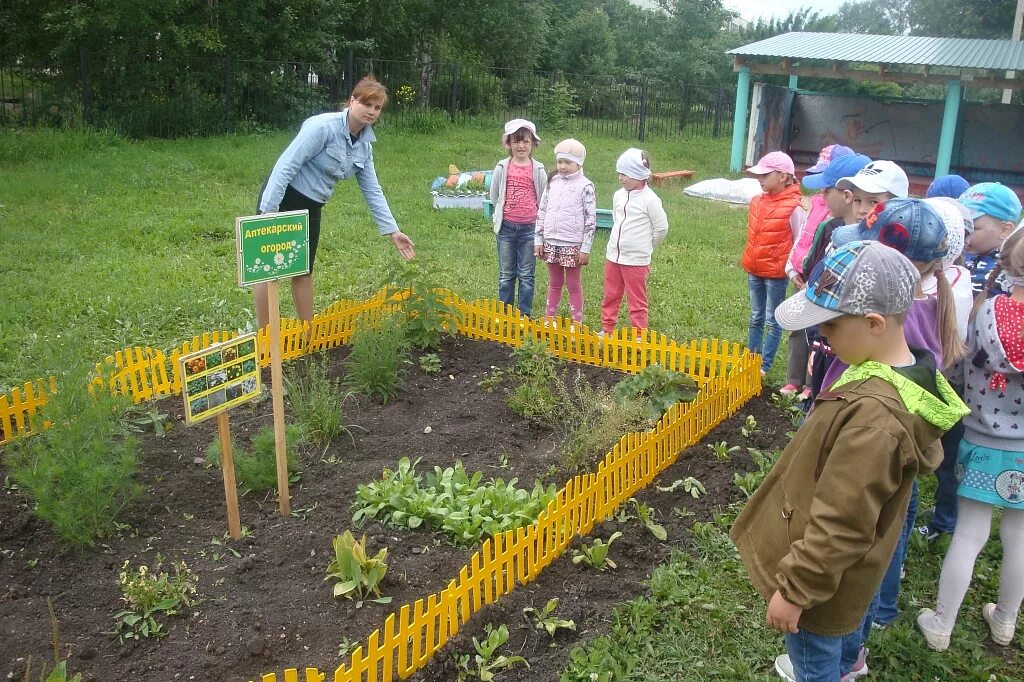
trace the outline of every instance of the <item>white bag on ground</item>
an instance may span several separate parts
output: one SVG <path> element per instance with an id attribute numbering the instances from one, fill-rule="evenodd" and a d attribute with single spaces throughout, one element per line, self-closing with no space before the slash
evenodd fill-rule
<path id="1" fill-rule="evenodd" d="M 683 191 L 686 195 L 739 204 L 748 204 L 752 198 L 762 193 L 758 180 L 754 178 L 744 178 L 737 180 L 731 180 L 724 178 L 716 178 L 698 182 L 686 187 Z"/>

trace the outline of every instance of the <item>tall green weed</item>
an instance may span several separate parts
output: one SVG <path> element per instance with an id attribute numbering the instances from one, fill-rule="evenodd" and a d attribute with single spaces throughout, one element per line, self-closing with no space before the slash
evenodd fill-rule
<path id="1" fill-rule="evenodd" d="M 110 395 L 104 384 L 90 391 L 89 374 L 84 365 L 77 364 L 62 372 L 58 379 L 58 390 L 35 417 L 35 427 L 49 421 L 51 427 L 42 429 L 35 435 L 9 445 L 5 460 L 12 478 L 32 500 L 34 514 L 51 525 L 65 544 L 74 547 L 87 547 L 113 532 L 115 522 L 126 506 L 142 489 L 134 479 L 140 452 L 138 442 L 124 427 L 120 418 L 128 408 L 128 398 Z"/>
<path id="2" fill-rule="evenodd" d="M 287 373 L 284 380 L 293 417 L 301 427 L 305 439 L 319 445 L 325 445 L 348 429 L 343 423 L 343 404 L 348 394 L 341 389 L 341 379 L 330 377 L 329 364 L 325 353 L 298 364 L 292 371 Z"/>
<path id="3" fill-rule="evenodd" d="M 383 317 L 377 327 L 371 326 L 365 318 L 361 319 L 352 338 L 351 351 L 345 362 L 346 376 L 343 384 L 359 393 L 378 399 L 384 404 L 400 390 L 400 380 L 409 361 L 409 345 L 403 320 L 397 314 Z"/>

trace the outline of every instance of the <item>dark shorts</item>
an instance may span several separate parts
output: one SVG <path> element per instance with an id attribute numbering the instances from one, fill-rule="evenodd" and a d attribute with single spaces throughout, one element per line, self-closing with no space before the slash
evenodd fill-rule
<path id="1" fill-rule="evenodd" d="M 279 207 L 280 212 L 308 209 L 309 213 L 309 254 L 310 274 L 312 273 L 320 235 L 322 203 L 317 202 L 307 197 L 289 185 L 286 190 Z M 259 193 L 257 203 L 257 213 L 262 202 L 262 197 L 267 185 L 269 178 L 264 181 Z"/>

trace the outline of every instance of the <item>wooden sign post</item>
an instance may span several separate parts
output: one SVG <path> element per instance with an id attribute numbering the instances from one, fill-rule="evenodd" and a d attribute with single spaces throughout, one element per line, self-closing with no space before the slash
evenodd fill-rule
<path id="1" fill-rule="evenodd" d="M 261 392 L 255 332 L 181 357 L 179 361 L 179 375 L 182 380 L 182 395 L 184 400 L 186 424 L 191 425 L 214 416 L 218 417 L 218 428 L 229 532 L 233 539 L 241 539 L 241 531 L 228 414 L 231 408 L 258 398 Z"/>
<path id="2" fill-rule="evenodd" d="M 266 282 L 268 291 L 269 325 L 269 340 L 271 359 L 271 388 L 274 419 L 276 464 L 280 514 L 290 514 L 287 462 L 287 447 L 283 408 L 283 380 L 280 329 L 280 309 L 279 280 L 310 273 L 309 256 L 308 211 L 302 210 L 236 218 L 236 241 L 238 248 L 238 284 L 243 287 Z"/>

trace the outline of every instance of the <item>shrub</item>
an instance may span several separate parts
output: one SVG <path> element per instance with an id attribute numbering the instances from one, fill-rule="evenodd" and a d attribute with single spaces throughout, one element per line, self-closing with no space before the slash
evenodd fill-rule
<path id="1" fill-rule="evenodd" d="M 444 335 L 450 335 L 455 332 L 458 319 L 458 310 L 451 304 L 446 302 L 443 297 L 429 282 L 432 278 L 430 272 L 414 262 L 404 262 L 401 267 L 391 274 L 389 287 L 395 294 L 404 294 L 405 329 L 406 337 L 411 345 L 421 350 L 434 350 L 438 348 Z"/>
<path id="2" fill-rule="evenodd" d="M 558 82 L 548 85 L 540 85 L 533 91 L 531 104 L 535 119 L 542 125 L 548 128 L 559 130 L 564 129 L 568 123 L 571 116 L 578 110 L 575 93 L 570 85 L 564 82 Z"/>
<path id="3" fill-rule="evenodd" d="M 616 402 L 607 386 L 591 387 L 577 370 L 575 379 L 571 386 L 558 382 L 560 410 L 559 434 L 560 448 L 565 466 L 572 470 L 591 469 L 596 462 L 614 446 L 625 432 L 648 430 L 653 423 L 648 414 L 649 401 L 644 398 L 632 395 Z"/>
<path id="4" fill-rule="evenodd" d="M 234 460 L 238 485 L 245 491 L 262 492 L 276 489 L 277 485 L 276 451 L 274 430 L 271 425 L 260 430 L 251 440 L 251 452 L 240 449 L 235 452 Z M 303 440 L 302 428 L 294 424 L 287 424 L 286 429 L 286 440 L 287 466 L 289 474 L 289 481 L 293 482 L 293 475 L 296 470 L 295 446 Z M 211 445 L 211 450 L 219 446 Z M 207 455 L 209 462 L 210 450 Z"/>
<path id="5" fill-rule="evenodd" d="M 34 504 L 33 513 L 53 526 L 60 539 L 69 546 L 90 546 L 113 530 L 115 521 L 125 507 L 142 490 L 134 480 L 139 454 L 138 441 L 125 430 L 120 419 L 129 405 L 128 398 L 109 395 L 105 384 L 99 383 L 90 391 L 89 374 L 82 364 L 60 373 L 58 390 L 34 419 L 36 428 L 48 421 L 52 426 L 26 439 L 10 444 L 5 458 L 12 478 L 28 495 Z"/>
<path id="6" fill-rule="evenodd" d="M 668 370 L 657 364 L 650 364 L 641 372 L 619 382 L 613 389 L 613 393 L 617 399 L 623 400 L 639 396 L 649 400 L 649 415 L 656 421 L 676 402 L 693 400 L 697 392 L 696 382 L 686 374 L 672 370 Z"/>
<path id="7" fill-rule="evenodd" d="M 345 385 L 364 395 L 379 398 L 384 404 L 398 393 L 401 376 L 409 359 L 409 347 L 404 322 L 397 314 L 382 318 L 377 328 L 371 327 L 363 317 L 352 338 L 351 351 L 345 362 L 346 376 Z"/>
<path id="8" fill-rule="evenodd" d="M 516 383 L 508 402 L 509 407 L 517 414 L 536 423 L 551 425 L 556 423 L 560 404 L 555 388 L 557 378 L 556 359 L 547 353 L 547 344 L 538 339 L 525 338 L 521 346 L 512 352 L 515 363 L 508 373 Z"/>
<path id="9" fill-rule="evenodd" d="M 348 429 L 343 424 L 343 404 L 348 395 L 341 390 L 341 379 L 330 378 L 328 361 L 324 353 L 317 357 L 313 357 L 285 376 L 285 383 L 291 408 L 291 413 L 301 427 L 304 438 L 316 444 L 325 445 Z"/>

